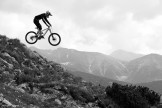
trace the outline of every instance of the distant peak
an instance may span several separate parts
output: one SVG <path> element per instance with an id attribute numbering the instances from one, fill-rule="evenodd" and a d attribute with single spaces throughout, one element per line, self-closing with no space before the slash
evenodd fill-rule
<path id="1" fill-rule="evenodd" d="M 147 58 L 152 57 L 157 58 L 158 57 L 162 57 L 162 55 L 156 54 L 157 53 L 153 53 L 149 54 L 143 57 Z"/>
<path id="2" fill-rule="evenodd" d="M 154 53 L 152 53 L 147 56 L 161 56 L 161 55 Z"/>
<path id="3" fill-rule="evenodd" d="M 111 56 L 120 60 L 125 61 L 131 61 L 131 60 L 144 56 L 141 54 L 139 54 L 127 51 L 120 49 L 118 50 L 117 50 L 111 53 L 110 56 Z"/>
<path id="4" fill-rule="evenodd" d="M 125 53 L 136 54 L 136 53 L 129 51 L 128 51 L 121 49 L 117 49 L 119 50 L 114 50 L 116 51 L 112 52 L 112 54 L 115 53 Z"/>

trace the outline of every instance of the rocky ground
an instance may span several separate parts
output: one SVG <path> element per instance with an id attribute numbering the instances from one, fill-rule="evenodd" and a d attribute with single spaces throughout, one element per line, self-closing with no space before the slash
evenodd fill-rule
<path id="1" fill-rule="evenodd" d="M 105 108 L 112 105 L 118 107 L 111 99 L 107 97 L 104 91 L 105 89 L 104 87 L 97 85 L 92 84 L 94 83 L 84 81 L 79 77 L 75 77 L 71 74 L 66 71 L 58 64 L 47 60 L 41 56 L 36 52 L 34 52 L 29 49 L 17 39 L 10 39 L 5 36 L 0 36 L 0 93 L 0 106 L 3 108 L 8 108 L 12 107 L 19 108 L 57 108 L 97 108 L 102 107 L 100 108 Z M 100 100 L 105 100 L 107 104 L 103 103 L 104 102 Z"/>

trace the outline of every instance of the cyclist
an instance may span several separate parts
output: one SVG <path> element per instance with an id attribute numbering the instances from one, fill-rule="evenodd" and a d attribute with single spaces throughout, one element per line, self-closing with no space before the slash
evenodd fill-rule
<path id="1" fill-rule="evenodd" d="M 48 18 L 50 18 L 48 17 L 53 15 L 48 11 L 45 12 L 47 13 L 43 13 L 34 17 L 34 21 L 33 21 L 36 26 L 38 29 L 38 33 L 42 34 L 42 33 L 41 29 L 42 31 L 42 27 L 40 23 L 39 22 L 41 19 L 46 25 L 46 26 L 50 27 L 51 25 L 47 19 Z M 40 38 L 44 38 L 44 37 L 40 35 L 39 39 Z"/>

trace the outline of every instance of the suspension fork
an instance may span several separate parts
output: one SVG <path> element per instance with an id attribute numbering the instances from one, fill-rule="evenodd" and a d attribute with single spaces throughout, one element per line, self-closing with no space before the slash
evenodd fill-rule
<path id="1" fill-rule="evenodd" d="M 52 32 L 51 28 L 48 28 L 50 32 L 51 35 L 52 33 Z"/>
<path id="2" fill-rule="evenodd" d="M 50 29 L 49 27 L 50 34 L 51 36 L 52 32 L 51 27 Z M 54 36 L 52 36 L 52 39 L 55 40 Z"/>

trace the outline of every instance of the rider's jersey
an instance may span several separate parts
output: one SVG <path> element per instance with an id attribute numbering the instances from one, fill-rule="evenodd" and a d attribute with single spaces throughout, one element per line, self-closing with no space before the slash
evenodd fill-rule
<path id="1" fill-rule="evenodd" d="M 44 19 L 47 20 L 46 15 L 44 12 L 43 14 L 42 14 L 35 16 L 35 19 L 38 20 Z"/>
<path id="2" fill-rule="evenodd" d="M 35 16 L 36 17 L 33 19 L 38 21 L 42 19 L 42 20 L 47 22 L 47 23 L 51 25 L 47 19 L 46 14 L 45 13 Z"/>

